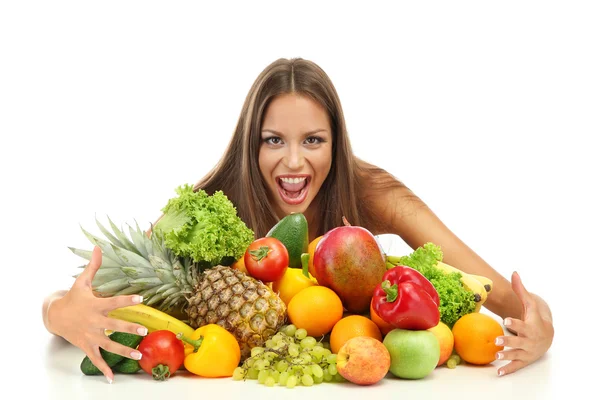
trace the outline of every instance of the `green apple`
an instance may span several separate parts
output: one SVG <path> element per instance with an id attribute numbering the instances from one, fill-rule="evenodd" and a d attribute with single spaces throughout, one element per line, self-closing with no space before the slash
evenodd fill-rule
<path id="1" fill-rule="evenodd" d="M 435 334 L 427 330 L 414 330 L 394 329 L 385 336 L 383 343 L 390 353 L 391 359 L 390 372 L 397 377 L 407 379 L 420 379 L 425 377 L 431 373 L 437 366 L 440 356 L 440 347 L 439 342 Z"/>

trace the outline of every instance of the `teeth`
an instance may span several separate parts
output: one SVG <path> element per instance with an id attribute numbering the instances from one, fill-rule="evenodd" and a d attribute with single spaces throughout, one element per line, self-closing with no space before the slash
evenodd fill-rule
<path id="1" fill-rule="evenodd" d="M 305 181 L 306 179 L 306 177 L 301 177 L 303 178 L 280 178 L 283 182 L 292 184 L 296 183 L 300 183 Z"/>

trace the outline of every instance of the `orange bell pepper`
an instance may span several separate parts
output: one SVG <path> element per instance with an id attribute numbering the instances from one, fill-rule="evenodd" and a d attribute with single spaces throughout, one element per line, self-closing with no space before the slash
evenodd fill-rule
<path id="1" fill-rule="evenodd" d="M 227 330 L 216 324 L 208 324 L 195 330 L 193 334 L 189 337 L 179 334 L 180 339 L 186 343 L 185 352 L 184 367 L 190 372 L 199 376 L 208 378 L 231 377 L 235 368 L 239 365 L 241 357 L 241 353 L 239 345 L 235 337 Z"/>

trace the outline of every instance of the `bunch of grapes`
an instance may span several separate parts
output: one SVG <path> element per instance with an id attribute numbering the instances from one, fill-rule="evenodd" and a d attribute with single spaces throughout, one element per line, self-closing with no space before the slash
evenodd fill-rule
<path id="1" fill-rule="evenodd" d="M 338 355 L 332 354 L 328 344 L 317 341 L 314 337 L 308 336 L 305 329 L 297 329 L 294 324 L 284 326 L 274 335 L 265 342 L 264 347 L 256 347 L 252 348 L 250 357 L 246 359 L 242 365 L 234 370 L 233 380 L 255 379 L 261 384 L 272 387 L 276 384 L 290 388 L 300 385 L 310 386 L 324 382 L 341 382 L 345 379 L 338 373 L 336 365 Z"/>

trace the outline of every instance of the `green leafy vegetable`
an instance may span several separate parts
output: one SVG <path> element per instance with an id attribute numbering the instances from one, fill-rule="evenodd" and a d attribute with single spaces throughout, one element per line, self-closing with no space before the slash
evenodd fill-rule
<path id="1" fill-rule="evenodd" d="M 221 190 L 210 196 L 203 190 L 193 191 L 192 185 L 182 185 L 175 190 L 178 196 L 169 200 L 167 204 L 162 210 L 164 214 L 152 230 L 164 235 L 165 245 L 179 257 L 190 257 L 193 261 L 211 266 L 222 264 L 227 265 L 240 258 L 254 239 L 254 232 L 238 217 L 236 208 Z"/>
<path id="2" fill-rule="evenodd" d="M 443 254 L 440 247 L 432 243 L 426 243 L 407 256 L 402 256 L 396 264 L 400 265 L 404 265 L 415 269 L 425 276 L 433 285 L 439 294 L 440 300 L 440 320 L 446 324 L 451 328 L 460 317 L 475 311 L 475 303 L 473 297 L 473 293 L 467 290 L 463 285 L 461 281 L 461 274 L 456 272 L 448 274 L 435 266 L 443 259 Z"/>

